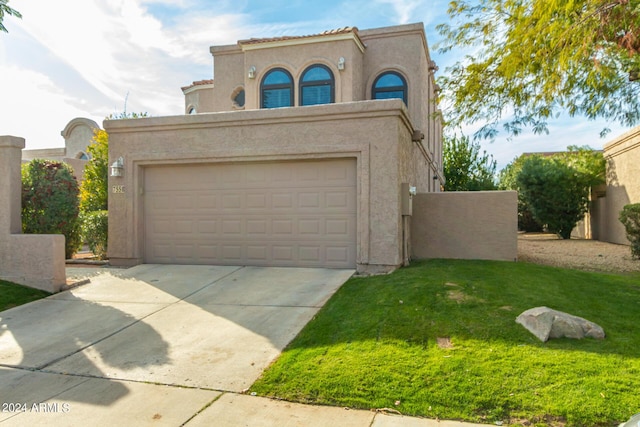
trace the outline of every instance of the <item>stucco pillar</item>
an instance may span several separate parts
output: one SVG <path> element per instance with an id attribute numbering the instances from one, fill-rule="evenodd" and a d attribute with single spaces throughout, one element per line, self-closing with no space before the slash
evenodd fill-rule
<path id="1" fill-rule="evenodd" d="M 25 139 L 12 136 L 0 136 L 0 174 L 3 174 L 0 178 L 0 236 L 4 237 L 11 234 L 20 234 L 22 229 L 21 222 L 21 191 L 22 187 L 21 178 L 21 151 L 25 146 Z"/>

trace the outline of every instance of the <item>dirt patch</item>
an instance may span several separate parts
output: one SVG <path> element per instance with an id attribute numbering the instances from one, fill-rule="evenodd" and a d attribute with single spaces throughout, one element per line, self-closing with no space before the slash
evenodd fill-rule
<path id="1" fill-rule="evenodd" d="M 444 349 L 449 349 L 453 348 L 453 345 L 450 338 L 448 337 L 437 337 L 437 344 L 439 348 Z"/>
<path id="2" fill-rule="evenodd" d="M 640 272 L 640 260 L 632 259 L 629 246 L 584 239 L 573 239 L 563 240 L 552 234 L 542 233 L 527 233 L 518 235 L 518 260 L 521 261 L 560 267 L 592 271 L 624 273 Z"/>

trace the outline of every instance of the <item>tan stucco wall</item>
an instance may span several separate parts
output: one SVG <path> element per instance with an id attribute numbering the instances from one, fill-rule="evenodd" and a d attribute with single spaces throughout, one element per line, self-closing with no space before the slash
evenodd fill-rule
<path id="1" fill-rule="evenodd" d="M 61 132 L 61 136 L 65 139 L 65 153 L 67 158 L 78 159 L 80 154 L 87 154 L 87 146 L 91 143 L 95 129 L 99 129 L 99 125 L 92 120 L 85 118 L 74 118 L 69 122 Z"/>
<path id="2" fill-rule="evenodd" d="M 365 99 L 371 99 L 371 88 L 376 77 L 385 71 L 393 70 L 403 75 L 407 81 L 408 90 L 408 110 L 413 123 L 424 135 L 424 139 L 421 143 L 425 153 L 428 153 L 428 167 L 424 168 L 417 164 L 417 171 L 427 174 L 422 181 L 426 183 L 427 188 L 418 188 L 419 192 L 428 192 L 439 191 L 443 176 L 441 159 L 442 147 L 442 130 L 437 110 L 434 73 L 429 70 L 431 59 L 422 23 L 363 30 L 358 33 L 366 45 L 363 68 L 362 83 L 365 89 Z"/>
<path id="3" fill-rule="evenodd" d="M 22 162 L 28 162 L 35 159 L 45 159 L 58 161 L 62 161 L 66 156 L 66 150 L 63 146 L 59 148 L 37 149 L 26 150 L 22 150 Z"/>
<path id="4" fill-rule="evenodd" d="M 207 84 L 205 85 L 200 85 L 194 86 L 184 91 L 185 99 L 185 113 L 190 114 L 191 109 L 194 108 L 196 113 L 212 111 L 216 110 L 215 102 L 217 98 L 215 96 L 216 92 L 214 92 L 215 88 L 213 84 Z M 231 104 L 230 100 L 227 104 L 228 108 Z"/>
<path id="5" fill-rule="evenodd" d="M 66 282 L 63 235 L 23 235 L 21 221 L 21 192 L 22 188 L 20 168 L 22 155 L 21 151 L 25 145 L 24 139 L 10 136 L 0 136 L 0 278 L 28 286 L 56 293 Z"/>
<path id="6" fill-rule="evenodd" d="M 607 143 L 604 147 L 604 156 L 607 161 L 607 183 L 604 197 L 596 198 L 594 202 L 597 215 L 592 214 L 593 220 L 593 226 L 597 234 L 593 237 L 603 241 L 621 244 L 629 244 L 623 226 L 618 219 L 620 212 L 625 204 L 640 203 L 640 126 Z"/>
<path id="7" fill-rule="evenodd" d="M 41 159 L 65 162 L 73 168 L 76 177 L 79 184 L 83 179 L 85 166 L 88 161 L 79 158 L 82 153 L 88 156 L 87 147 L 91 144 L 95 129 L 99 129 L 99 125 L 92 120 L 85 118 L 73 118 L 65 127 L 61 132 L 61 136 L 65 139 L 65 147 L 40 149 L 22 150 L 22 162 L 29 162 L 35 159 Z"/>
<path id="8" fill-rule="evenodd" d="M 413 198 L 413 215 L 411 219 L 411 243 L 413 257 L 419 259 L 438 258 L 506 260 L 517 260 L 517 191 L 480 191 L 478 192 L 448 192 L 419 194 Z"/>
<path id="9" fill-rule="evenodd" d="M 83 181 L 84 175 L 84 169 L 88 161 L 80 159 L 72 158 L 63 158 L 62 161 L 71 167 L 79 185 Z"/>
<path id="10" fill-rule="evenodd" d="M 402 100 L 385 100 L 315 106 L 311 107 L 256 110 L 104 122 L 105 128 L 110 135 L 110 163 L 122 155 L 125 163 L 124 177 L 109 177 L 109 186 L 124 185 L 125 193 L 109 194 L 109 257 L 112 264 L 129 265 L 141 263 L 144 257 L 142 240 L 142 199 L 144 166 L 178 163 L 203 163 L 341 158 L 355 158 L 357 162 L 357 225 L 358 229 L 357 254 L 358 270 L 365 271 L 392 268 L 402 264 L 402 219 L 400 213 L 399 186 L 404 179 L 415 185 L 416 176 L 412 159 L 423 155 L 411 138 L 413 128 Z"/>

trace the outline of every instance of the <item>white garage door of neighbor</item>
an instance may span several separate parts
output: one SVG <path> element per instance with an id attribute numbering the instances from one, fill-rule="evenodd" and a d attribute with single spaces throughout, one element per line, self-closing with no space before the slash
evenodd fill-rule
<path id="1" fill-rule="evenodd" d="M 205 264 L 355 268 L 356 261 L 356 159 L 333 159 L 318 161 L 277 162 L 262 163 L 256 162 L 221 164 L 185 164 L 146 167 L 144 171 L 144 241 L 145 263 Z"/>

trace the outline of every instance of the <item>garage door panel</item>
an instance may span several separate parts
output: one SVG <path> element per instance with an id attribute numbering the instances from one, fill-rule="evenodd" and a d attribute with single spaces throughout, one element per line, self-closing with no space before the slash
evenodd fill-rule
<path id="1" fill-rule="evenodd" d="M 345 268 L 345 263 L 351 262 L 349 245 L 307 245 L 296 241 L 289 244 L 276 243 L 261 245 L 244 245 L 232 243 L 222 243 L 218 245 L 194 245 L 187 243 L 172 242 L 165 244 L 158 244 L 153 247 L 149 255 L 157 262 L 161 263 L 186 264 L 225 264 L 229 265 L 284 266 L 328 267 Z"/>
<path id="2" fill-rule="evenodd" d="M 355 267 L 356 241 L 356 163 L 353 158 L 326 161 L 228 164 L 220 165 L 181 165 L 145 168 L 144 216 L 145 220 L 145 262 L 167 263 L 302 266 Z"/>

